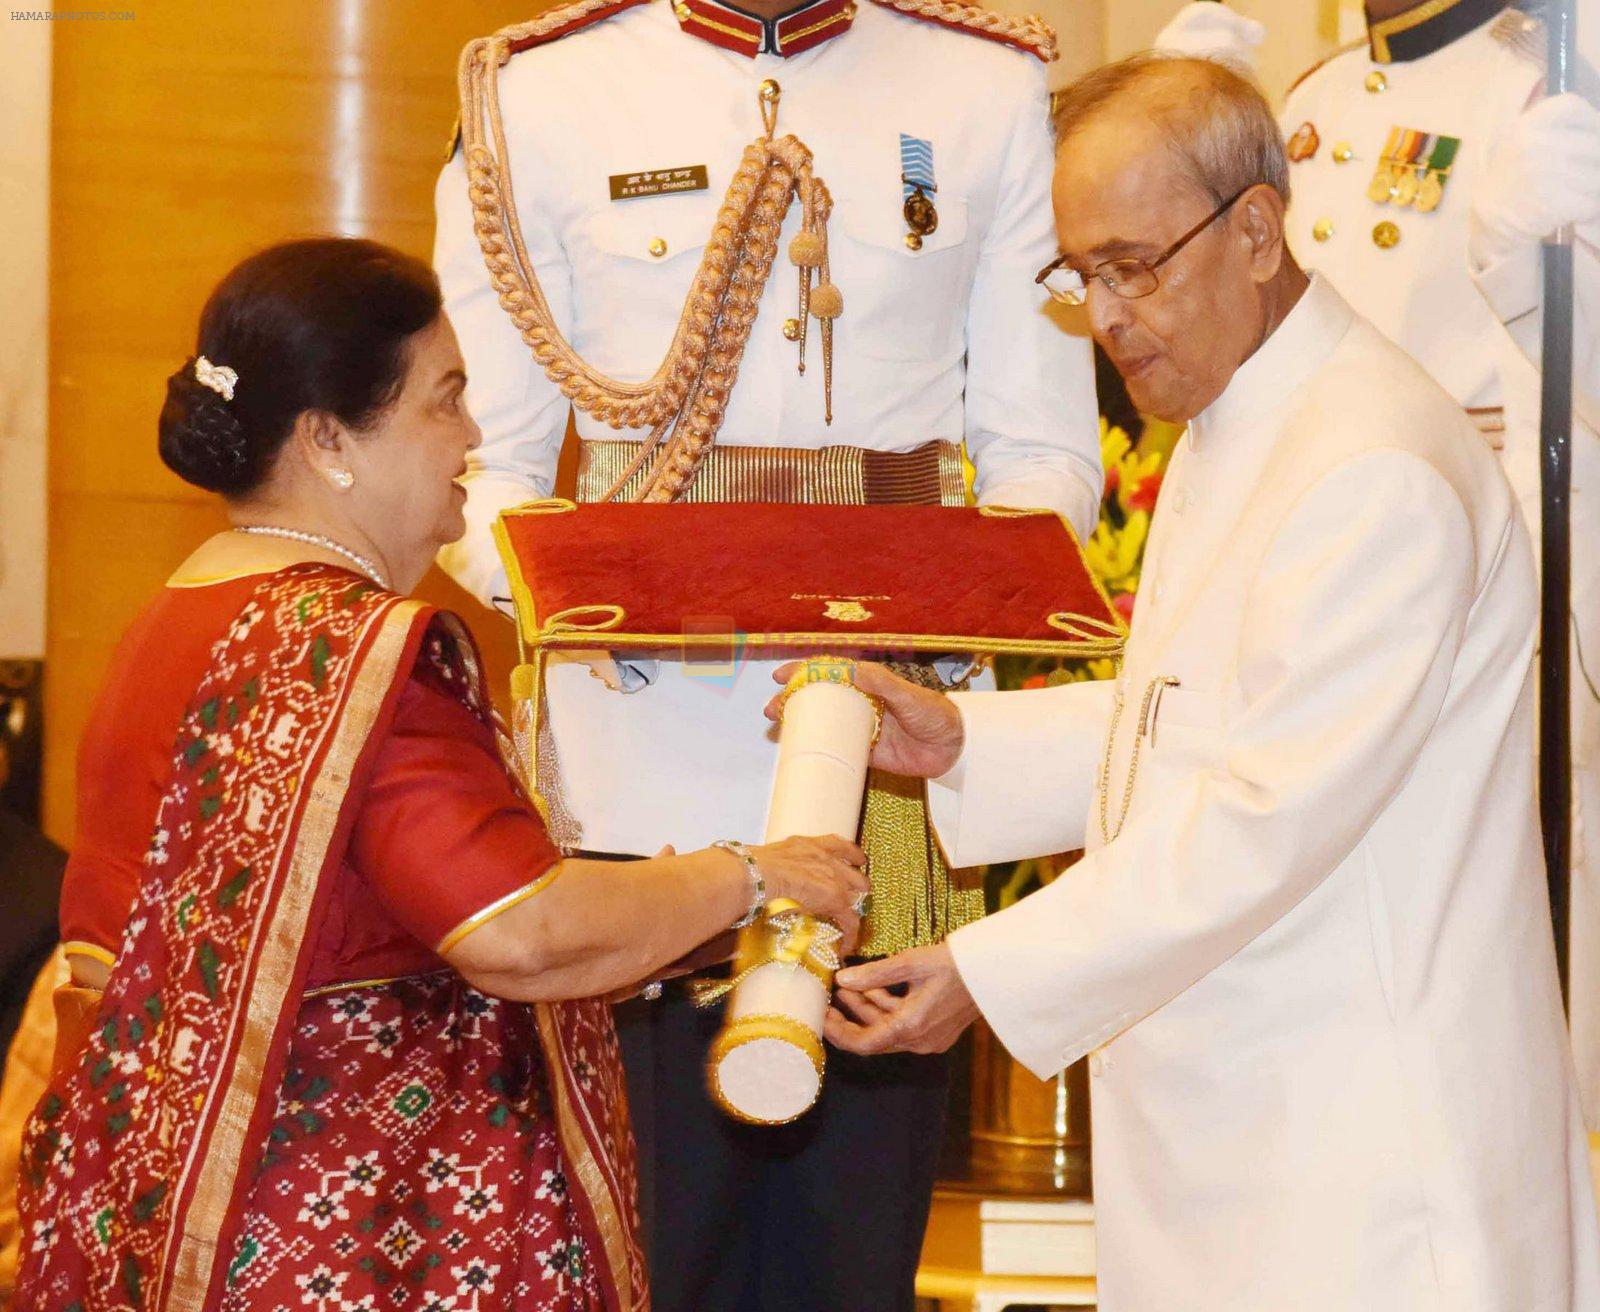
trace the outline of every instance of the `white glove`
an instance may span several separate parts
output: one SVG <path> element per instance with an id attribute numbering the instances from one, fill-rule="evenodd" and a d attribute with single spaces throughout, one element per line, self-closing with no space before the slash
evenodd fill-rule
<path id="1" fill-rule="evenodd" d="M 1481 270 L 1516 252 L 1534 246 L 1563 226 L 1600 220 L 1600 113 L 1579 95 L 1569 93 L 1544 99 L 1524 110 L 1495 150 L 1475 189 L 1469 226 L 1468 254 L 1473 267 Z"/>
<path id="2" fill-rule="evenodd" d="M 1262 23 L 1237 13 L 1226 6 L 1213 0 L 1197 0 L 1184 5 L 1155 38 L 1154 49 L 1199 58 L 1217 59 L 1237 66 L 1246 71 L 1254 72 L 1254 52 L 1265 39 L 1266 29 Z"/>

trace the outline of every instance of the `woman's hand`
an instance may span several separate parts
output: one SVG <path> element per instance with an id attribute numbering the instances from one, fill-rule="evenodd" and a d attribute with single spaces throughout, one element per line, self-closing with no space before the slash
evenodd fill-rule
<path id="1" fill-rule="evenodd" d="M 765 880 L 769 900 L 784 898 L 796 902 L 808 912 L 834 922 L 844 933 L 841 954 L 853 948 L 859 934 L 861 917 L 854 905 L 871 887 L 864 870 L 865 854 L 856 844 L 833 836 L 795 837 L 749 849 Z"/>
<path id="2" fill-rule="evenodd" d="M 857 662 L 855 669 L 855 687 L 882 700 L 883 706 L 882 734 L 872 752 L 871 765 L 890 772 L 913 777 L 936 778 L 949 771 L 960 755 L 964 740 L 964 728 L 959 711 L 946 695 L 908 682 L 877 663 Z M 772 677 L 784 685 L 799 667 L 798 661 L 779 666 Z M 779 697 L 772 698 L 765 711 L 768 719 L 779 719 Z"/>

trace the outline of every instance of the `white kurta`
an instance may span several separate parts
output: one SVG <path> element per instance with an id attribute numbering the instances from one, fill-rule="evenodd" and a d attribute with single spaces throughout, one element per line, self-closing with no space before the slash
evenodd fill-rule
<path id="1" fill-rule="evenodd" d="M 833 425 L 825 425 L 820 348 L 814 325 L 805 375 L 783 327 L 798 305 L 795 272 L 784 253 L 800 219 L 792 207 L 718 440 L 721 444 L 813 447 L 836 444 L 902 452 L 936 439 L 967 443 L 980 502 L 1053 507 L 1086 536 L 1096 521 L 1102 481 L 1092 361 L 1087 341 L 1062 332 L 1033 276 L 1056 252 L 1049 196 L 1052 153 L 1043 65 L 1030 54 L 862 2 L 850 30 L 794 57 L 738 55 L 683 32 L 665 0 L 656 0 L 512 59 L 500 75 L 503 113 L 523 236 L 557 321 L 584 358 L 618 379 L 648 379 L 666 351 L 733 169 L 761 128 L 756 91 L 766 78 L 781 84 L 778 130 L 805 141 L 836 202 L 829 235 L 833 277 L 846 301 L 837 330 Z M 566 792 L 587 848 L 650 854 L 666 841 L 686 850 L 722 837 L 760 840 L 777 755 L 760 710 L 773 690 L 770 661 L 747 661 L 733 677 L 710 677 L 664 662 L 656 684 L 626 695 L 611 692 L 576 664 L 551 667 L 551 715 Z M 467 536 L 440 556 L 444 567 L 483 601 L 507 592 L 489 527 L 502 509 L 550 492 L 571 407 L 538 367 L 493 293 L 471 225 L 464 165 L 458 152 L 438 181 L 435 261 L 471 379 L 466 397 L 485 434 L 468 479 Z M 930 143 L 939 224 L 915 252 L 906 245 L 900 135 Z M 711 184 L 704 191 L 610 201 L 609 175 L 704 164 Z M 580 416 L 580 438 L 640 437 Z"/>
<path id="2" fill-rule="evenodd" d="M 1406 62 L 1377 65 L 1364 47 L 1343 53 L 1313 72 L 1290 93 L 1283 116 L 1286 135 L 1309 122 L 1321 138 L 1316 153 L 1290 167 L 1294 197 L 1288 225 L 1289 243 L 1302 264 L 1321 270 L 1361 314 L 1412 354 L 1463 407 L 1504 407 L 1500 458 L 1535 536 L 1540 517 L 1539 380 L 1541 286 L 1538 249 L 1532 246 L 1485 269 L 1470 269 L 1466 250 L 1473 193 L 1495 149 L 1540 90 L 1542 31 L 1519 31 L 1532 20 L 1509 12 L 1427 56 Z M 1590 1124 L 1600 1127 L 1600 834 L 1600 718 L 1600 534 L 1600 231 L 1588 224 L 1576 243 L 1575 409 L 1572 510 L 1574 635 L 1588 668 L 1574 655 L 1572 679 L 1574 784 L 1571 989 L 1573 1038 Z M 1365 192 L 1392 126 L 1456 136 L 1461 144 L 1440 204 L 1433 212 L 1372 202 Z M 1399 243 L 1384 249 L 1373 242 L 1373 229 L 1386 220 L 1398 227 Z"/>
<path id="3" fill-rule="evenodd" d="M 1034 1072 L 1047 1076 L 1092 1049 L 1095 1180 L 1102 1312 L 1447 1312 L 1562 1312 L 1600 1307 L 1600 1241 L 1556 983 L 1534 801 L 1531 654 L 1536 616 L 1530 543 L 1500 469 L 1448 397 L 1319 278 L 1184 439 L 1168 474 L 1120 681 L 959 697 L 968 743 L 955 772 L 930 787 L 930 809 L 953 862 L 962 865 L 1089 845 L 1089 855 L 1050 887 L 951 937 L 957 967 L 997 1035 Z M 1146 687 L 1164 675 L 1181 681 L 1152 703 L 1122 832 L 1103 844 L 1094 784 L 1119 690 L 1127 699 L 1109 774 L 1108 824 L 1115 829 Z"/>

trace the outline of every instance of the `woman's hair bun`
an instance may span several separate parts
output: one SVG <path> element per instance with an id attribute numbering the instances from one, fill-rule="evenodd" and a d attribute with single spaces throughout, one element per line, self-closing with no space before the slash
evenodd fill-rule
<path id="1" fill-rule="evenodd" d="M 442 307 L 438 278 L 425 262 L 365 238 L 313 237 L 271 246 L 243 260 L 214 289 L 201 314 L 194 356 L 170 378 L 159 424 L 159 452 L 165 464 L 187 482 L 230 498 L 253 494 L 270 476 L 299 416 L 309 411 L 331 416 L 353 432 L 365 432 L 401 392 L 410 361 L 410 339 L 437 321 Z"/>
<path id="2" fill-rule="evenodd" d="M 258 472 L 252 469 L 244 429 L 229 400 L 214 389 L 198 381 L 193 358 L 167 379 L 167 394 L 159 422 L 159 453 L 164 463 L 183 480 L 206 490 L 229 496 L 246 490 L 255 483 Z"/>

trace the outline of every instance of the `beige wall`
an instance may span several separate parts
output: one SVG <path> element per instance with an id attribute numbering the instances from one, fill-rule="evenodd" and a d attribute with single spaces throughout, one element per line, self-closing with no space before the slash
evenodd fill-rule
<path id="1" fill-rule="evenodd" d="M 164 0 L 139 6 L 129 23 L 56 23 L 52 107 L 50 474 L 51 553 L 48 578 L 45 822 L 51 837 L 70 843 L 75 827 L 73 769 L 76 742 L 119 635 L 174 567 L 221 519 L 216 500 L 182 483 L 159 464 L 154 437 L 166 376 L 191 353 L 199 309 L 215 281 L 245 253 L 286 237 L 329 231 L 375 237 L 427 258 L 432 244 L 432 191 L 456 109 L 455 60 L 465 41 L 538 9 L 524 0 L 278 0 L 268 5 Z"/>
<path id="2" fill-rule="evenodd" d="M 1339 0 L 1228 0 L 1231 8 L 1265 23 L 1269 33 L 1259 56 L 1259 82 L 1276 104 L 1281 104 L 1283 93 L 1300 73 L 1331 51 L 1337 43 Z M 1113 59 L 1149 47 L 1160 28 L 1180 9 L 1182 0 L 1104 0 L 1106 56 Z"/>
<path id="3" fill-rule="evenodd" d="M 1037 14 L 1054 27 L 1057 33 L 1061 54 L 1060 60 L 1048 67 L 1047 76 L 1051 89 L 1057 89 L 1094 67 L 1102 60 L 1105 46 L 1105 4 L 1097 0 L 984 0 L 986 6 L 1004 12 L 1022 15 Z"/>
<path id="4" fill-rule="evenodd" d="M 51 23 L 13 20 L 0 15 L 0 234 L 0 377 L 0 658 L 38 658 L 44 654 L 45 630 L 47 285 L 49 188 L 49 126 Z"/>

